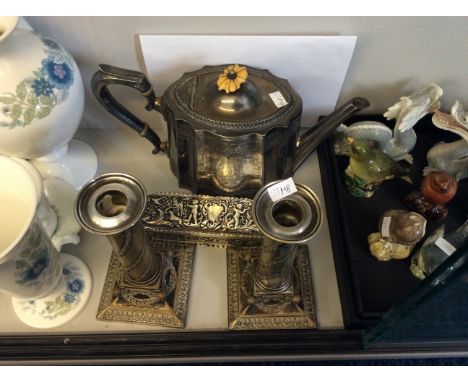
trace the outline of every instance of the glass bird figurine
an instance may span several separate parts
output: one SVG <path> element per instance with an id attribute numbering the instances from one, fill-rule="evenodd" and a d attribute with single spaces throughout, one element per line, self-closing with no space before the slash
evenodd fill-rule
<path id="1" fill-rule="evenodd" d="M 434 171 L 442 171 L 448 173 L 459 181 L 468 177 L 468 113 L 458 99 L 452 107 L 449 115 L 438 110 L 433 116 L 432 121 L 435 126 L 441 129 L 449 131 L 463 138 L 449 143 L 443 142 L 439 142 L 430 149 L 427 154 L 427 159 L 428 165 L 424 170 L 424 175 Z"/>
<path id="2" fill-rule="evenodd" d="M 405 160 L 412 164 L 412 157 L 409 153 L 416 144 L 417 137 L 414 128 L 418 121 L 426 115 L 438 111 L 440 107 L 439 99 L 443 95 L 443 91 L 441 87 L 434 83 L 430 84 L 408 96 L 401 97 L 399 101 L 390 107 L 383 115 L 388 120 L 396 120 L 393 130 L 383 123 L 375 121 L 363 121 L 354 123 L 349 126 L 343 124 L 337 129 L 338 135 L 338 139 L 335 145 L 335 152 L 338 154 L 349 155 L 349 148 L 345 138 L 350 137 L 354 139 L 367 139 L 375 141 L 383 152 L 395 160 Z"/>
<path id="3" fill-rule="evenodd" d="M 372 196 L 380 184 L 386 180 L 400 177 L 411 183 L 409 168 L 404 167 L 390 157 L 377 147 L 375 142 L 368 140 L 363 140 L 348 138 L 350 145 L 350 158 L 349 165 L 345 171 L 345 182 L 350 193 L 356 197 L 368 198 Z"/>

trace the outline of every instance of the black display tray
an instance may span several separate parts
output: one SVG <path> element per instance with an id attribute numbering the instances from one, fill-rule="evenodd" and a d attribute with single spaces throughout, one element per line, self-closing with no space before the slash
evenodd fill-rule
<path id="1" fill-rule="evenodd" d="M 409 270 L 410 258 L 380 262 L 371 256 L 368 249 L 367 236 L 372 232 L 376 232 L 378 219 L 388 209 L 406 209 L 402 201 L 408 193 L 419 188 L 422 177 L 422 170 L 426 164 L 426 153 L 436 143 L 441 141 L 450 142 L 461 138 L 457 135 L 437 128 L 431 123 L 431 114 L 418 121 L 415 128 L 418 138 L 416 145 L 411 153 L 414 159 L 412 170 L 414 186 L 400 179 L 394 179 L 383 183 L 371 199 L 354 198 L 348 191 L 344 183 L 344 171 L 350 160 L 344 156 L 335 156 L 333 146 L 334 137 L 331 137 L 319 147 L 318 154 L 333 252 L 345 327 L 349 329 L 366 328 L 377 323 L 384 313 L 418 286 L 419 280 L 415 278 Z M 467 217 L 468 181 L 463 179 L 459 184 L 456 197 L 448 204 L 449 216 L 440 223 L 428 221 L 426 235 L 444 223 L 447 233 L 463 223 Z M 382 122 L 393 129 L 394 121 L 387 121 L 382 116 L 370 115 L 357 115 L 344 122 L 348 125 L 357 121 L 370 120 Z"/>

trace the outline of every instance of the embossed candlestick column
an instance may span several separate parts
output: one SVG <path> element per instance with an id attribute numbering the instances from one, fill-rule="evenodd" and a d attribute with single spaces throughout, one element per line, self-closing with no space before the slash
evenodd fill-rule
<path id="1" fill-rule="evenodd" d="M 262 246 L 238 247 L 228 247 L 229 327 L 233 329 L 283 329 L 316 327 L 315 309 L 310 268 L 308 246 L 303 244 L 317 232 L 322 222 L 322 213 L 319 201 L 313 191 L 302 185 L 296 185 L 298 191 L 274 202 L 267 191 L 280 181 L 265 185 L 255 196 L 252 206 L 252 215 L 259 230 L 264 236 Z"/>
<path id="2" fill-rule="evenodd" d="M 105 174 L 87 183 L 79 192 L 75 208 L 76 217 L 84 229 L 92 233 L 107 236 L 113 248 L 113 254 L 96 318 L 104 320 L 137 322 L 175 327 L 184 327 L 188 293 L 178 287 L 185 257 L 193 256 L 194 246 L 180 246 L 180 248 L 164 248 L 148 238 L 141 218 L 146 208 L 147 196 L 144 187 L 137 179 L 125 174 Z"/>

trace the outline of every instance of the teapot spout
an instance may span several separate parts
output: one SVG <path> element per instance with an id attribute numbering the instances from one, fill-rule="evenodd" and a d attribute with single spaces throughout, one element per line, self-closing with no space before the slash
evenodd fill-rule
<path id="1" fill-rule="evenodd" d="M 314 127 L 308 128 L 301 134 L 297 143 L 297 153 L 295 159 L 293 170 L 295 172 L 300 166 L 316 149 L 338 126 L 355 113 L 370 106 L 369 101 L 365 98 L 359 97 L 355 97 L 318 122 Z"/>

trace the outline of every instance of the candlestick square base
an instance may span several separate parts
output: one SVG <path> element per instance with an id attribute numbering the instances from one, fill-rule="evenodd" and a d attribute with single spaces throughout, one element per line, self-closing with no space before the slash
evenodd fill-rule
<path id="1" fill-rule="evenodd" d="M 153 253 L 162 257 L 164 266 L 160 278 L 149 285 L 137 285 L 126 279 L 125 275 L 116 254 L 112 254 L 97 314 L 97 320 L 132 322 L 144 324 L 181 328 L 185 328 L 185 322 L 189 290 L 191 281 L 194 256 L 196 246 L 187 244 L 176 247 L 171 247 L 164 243 L 155 240 L 149 231 L 149 241 Z"/>
<path id="2" fill-rule="evenodd" d="M 307 245 L 299 245 L 293 269 L 293 275 L 292 294 L 290 290 L 285 293 L 277 293 L 271 294 L 255 291 L 254 286 L 254 273 L 255 265 L 260 254 L 260 247 L 228 247 L 226 251 L 227 255 L 228 275 L 228 304 L 229 328 L 235 330 L 287 329 L 317 328 L 309 254 Z"/>

